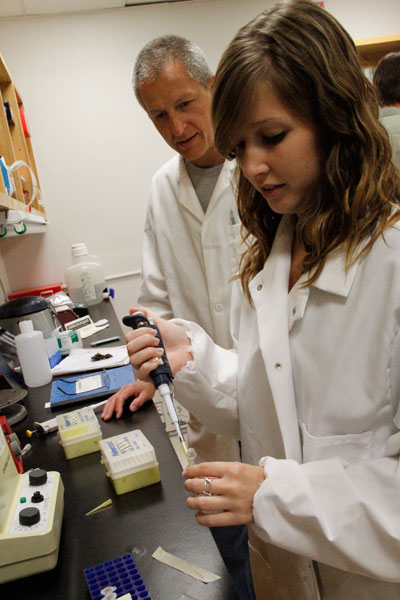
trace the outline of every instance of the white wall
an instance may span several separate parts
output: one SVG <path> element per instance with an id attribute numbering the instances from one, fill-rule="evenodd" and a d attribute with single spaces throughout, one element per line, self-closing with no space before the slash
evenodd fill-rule
<path id="1" fill-rule="evenodd" d="M 86 241 L 89 251 L 101 257 L 109 283 L 116 291 L 115 307 L 120 316 L 136 303 L 137 277 L 113 278 L 118 274 L 130 273 L 140 269 L 140 251 L 148 188 L 152 174 L 172 154 L 135 100 L 131 87 L 132 66 L 137 53 L 149 39 L 167 33 L 175 33 L 193 39 L 204 49 L 214 70 L 222 52 L 239 27 L 273 2 L 269 0 L 194 0 L 186 3 L 161 4 L 65 16 L 31 17 L 0 19 L 0 50 L 23 99 L 32 135 L 34 151 L 50 224 L 46 234 L 0 240 L 0 244 L 11 290 L 64 280 L 64 270 L 69 264 L 71 242 Z M 326 0 L 325 7 L 338 17 L 354 38 L 366 37 L 397 33 L 399 29 L 398 0 L 384 0 L 379 4 L 372 0 Z"/>

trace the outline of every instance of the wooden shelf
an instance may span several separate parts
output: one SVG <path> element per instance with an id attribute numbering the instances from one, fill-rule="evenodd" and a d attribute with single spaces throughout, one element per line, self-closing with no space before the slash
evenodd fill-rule
<path id="1" fill-rule="evenodd" d="M 34 174 L 38 190 L 38 194 L 31 206 L 27 207 L 33 197 L 34 191 L 31 173 L 26 166 L 21 166 L 12 173 L 15 190 L 12 196 L 8 195 L 3 177 L 0 172 L 0 212 L 10 209 L 20 210 L 46 218 L 45 208 L 37 201 L 41 194 L 39 180 L 30 137 L 29 135 L 25 135 L 23 124 L 21 118 L 21 111 L 24 111 L 24 106 L 21 98 L 13 82 L 10 74 L 0 54 L 0 98 L 1 104 L 7 103 L 12 116 L 12 122 L 7 118 L 5 109 L 0 109 L 0 156 L 4 158 L 5 163 L 9 167 L 17 161 L 22 161 L 27 164 Z"/>
<path id="2" fill-rule="evenodd" d="M 399 34 L 355 40 L 355 43 L 362 61 L 362 67 L 374 67 L 379 61 L 384 56 L 390 52 L 396 51 L 400 51 L 400 32 Z"/>
<path id="3" fill-rule="evenodd" d="M 34 207 L 33 206 L 29 212 L 25 203 L 23 203 L 16 199 L 7 195 L 6 193 L 0 191 L 0 212 L 6 210 L 13 209 L 22 211 L 40 216 L 46 217 L 44 210 L 39 210 Z"/>

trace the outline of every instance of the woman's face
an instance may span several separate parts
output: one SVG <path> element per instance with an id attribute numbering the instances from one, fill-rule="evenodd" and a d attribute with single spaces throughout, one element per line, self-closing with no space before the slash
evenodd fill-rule
<path id="1" fill-rule="evenodd" d="M 261 85 L 249 112 L 239 140 L 235 148 L 237 160 L 243 174 L 266 200 L 273 211 L 280 214 L 294 214 L 300 216 L 308 202 L 312 201 L 313 192 L 318 181 L 321 171 L 320 155 L 316 130 L 310 122 L 301 120 L 286 108 L 268 85 Z"/>

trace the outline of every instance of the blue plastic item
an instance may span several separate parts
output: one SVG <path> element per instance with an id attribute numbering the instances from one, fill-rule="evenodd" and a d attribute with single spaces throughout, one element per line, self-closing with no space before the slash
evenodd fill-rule
<path id="1" fill-rule="evenodd" d="M 61 379 L 57 379 L 52 382 L 50 404 L 50 408 L 57 408 L 64 405 L 70 405 L 84 401 L 91 400 L 105 396 L 114 394 L 124 385 L 135 381 L 135 377 L 131 365 L 111 368 L 100 371 L 91 371 L 84 375 L 80 375 Z M 76 381 L 99 375 L 101 378 L 102 387 L 91 391 L 76 393 Z"/>
<path id="2" fill-rule="evenodd" d="M 86 569 L 84 571 L 86 581 L 92 600 L 102 600 L 104 596 L 103 590 L 108 587 L 116 588 L 115 592 L 118 598 L 130 592 L 132 600 L 152 600 L 150 595 L 132 558 L 131 554 L 124 554 L 124 555 Z"/>
<path id="3" fill-rule="evenodd" d="M 8 195 L 10 195 L 11 188 L 10 184 L 8 171 L 3 157 L 0 157 L 0 166 L 3 179 L 7 194 Z"/>

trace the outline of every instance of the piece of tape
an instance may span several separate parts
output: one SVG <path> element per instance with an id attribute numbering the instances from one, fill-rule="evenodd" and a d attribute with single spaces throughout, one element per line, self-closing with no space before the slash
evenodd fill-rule
<path id="1" fill-rule="evenodd" d="M 159 561 L 205 583 L 209 583 L 216 580 L 220 579 L 220 576 L 214 574 L 185 560 L 175 556 L 165 551 L 160 547 L 158 547 L 152 556 Z"/>

